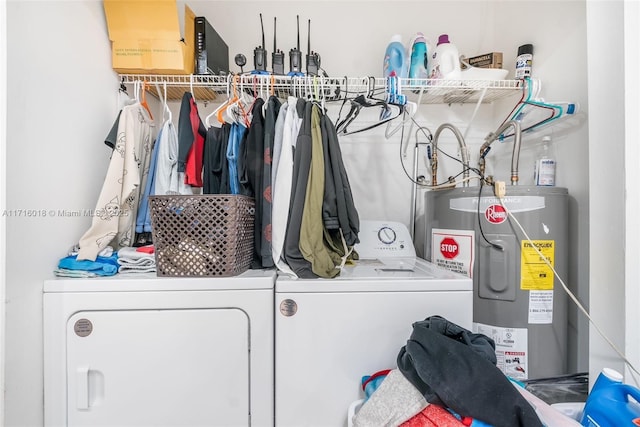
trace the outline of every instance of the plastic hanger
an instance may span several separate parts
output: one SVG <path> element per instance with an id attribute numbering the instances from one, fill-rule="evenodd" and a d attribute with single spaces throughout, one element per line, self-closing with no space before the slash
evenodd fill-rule
<path id="1" fill-rule="evenodd" d="M 163 84 L 163 95 L 162 97 L 161 92 L 158 83 L 155 84 L 158 95 L 163 106 L 162 117 L 163 121 L 172 121 L 172 113 L 168 106 L 167 99 L 167 84 L 165 81 Z M 166 118 L 165 120 L 165 112 L 168 116 L 167 120 Z"/>
<path id="2" fill-rule="evenodd" d="M 151 110 L 146 100 L 146 96 L 147 84 L 149 84 L 145 81 L 144 80 L 142 84 L 141 97 L 140 104 L 146 109 L 151 119 L 153 120 L 153 116 L 151 112 Z"/>
<path id="3" fill-rule="evenodd" d="M 230 104 L 238 100 L 237 89 L 237 82 L 239 78 L 239 75 L 234 75 L 232 81 L 229 82 L 232 87 L 227 86 L 227 100 L 215 109 L 207 118 L 214 115 L 217 117 L 218 122 L 222 124 L 225 123 L 224 117 L 224 113 Z"/>
<path id="4" fill-rule="evenodd" d="M 565 115 L 565 113 L 573 114 L 573 111 L 566 111 L 562 105 L 550 103 L 535 99 L 540 91 L 540 84 L 536 81 L 526 77 L 525 81 L 526 95 L 523 91 L 523 97 L 514 107 L 502 124 L 510 120 L 514 120 L 521 123 L 521 132 L 529 131 L 556 120 Z M 500 135 L 500 139 L 504 139 L 513 136 L 513 133 Z M 524 118 L 528 119 L 528 124 L 523 124 Z"/>

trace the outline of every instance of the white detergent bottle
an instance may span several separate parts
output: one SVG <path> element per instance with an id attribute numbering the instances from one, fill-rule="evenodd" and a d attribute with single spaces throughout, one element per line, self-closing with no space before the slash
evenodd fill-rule
<path id="1" fill-rule="evenodd" d="M 536 161 L 534 171 L 534 177 L 535 185 L 540 186 L 555 186 L 556 162 L 551 152 L 551 136 L 544 136 L 542 139 L 542 149 Z"/>
<path id="2" fill-rule="evenodd" d="M 457 80 L 461 79 L 461 71 L 458 48 L 450 42 L 447 34 L 441 34 L 438 39 L 437 45 L 432 55 L 429 67 L 429 72 L 430 78 L 435 79 Z"/>

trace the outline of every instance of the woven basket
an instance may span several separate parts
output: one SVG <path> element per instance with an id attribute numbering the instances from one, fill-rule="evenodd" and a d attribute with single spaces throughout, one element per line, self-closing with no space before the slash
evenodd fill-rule
<path id="1" fill-rule="evenodd" d="M 252 261 L 254 246 L 254 227 L 255 205 L 253 198 L 239 195 L 158 195 L 149 197 L 150 210 L 152 223 L 152 234 L 155 251 L 157 276 L 232 276 L 240 274 L 248 269 Z"/>

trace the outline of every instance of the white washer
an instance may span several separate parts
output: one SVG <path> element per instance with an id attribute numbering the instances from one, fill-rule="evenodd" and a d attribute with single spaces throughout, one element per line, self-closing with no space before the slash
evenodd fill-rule
<path id="1" fill-rule="evenodd" d="M 399 223 L 362 221 L 359 235 L 361 243 L 356 247 L 361 259 L 355 266 L 345 268 L 336 279 L 293 279 L 283 276 L 277 277 L 275 290 L 276 426 L 281 427 L 295 426 L 334 427 L 347 425 L 347 409 L 351 403 L 363 397 L 360 385 L 361 377 L 383 369 L 395 368 L 397 355 L 411 334 L 413 323 L 433 315 L 440 315 L 457 324 L 470 330 L 472 326 L 472 280 L 465 276 L 445 270 L 416 257 L 411 238 L 405 226 Z"/>
<path id="2" fill-rule="evenodd" d="M 273 293 L 275 271 L 250 270 L 238 276 L 221 278 L 180 278 L 158 277 L 154 274 L 132 275 L 93 279 L 53 279 L 44 282 L 44 348 L 45 426 L 274 426 L 273 386 Z"/>

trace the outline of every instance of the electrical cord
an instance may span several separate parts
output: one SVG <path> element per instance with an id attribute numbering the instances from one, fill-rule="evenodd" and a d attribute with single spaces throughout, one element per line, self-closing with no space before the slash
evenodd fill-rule
<path id="1" fill-rule="evenodd" d="M 624 354 L 604 333 L 596 323 L 588 312 L 571 291 L 556 271 L 549 261 L 532 241 L 518 220 L 505 205 L 503 197 L 505 195 L 496 192 L 496 196 L 507 214 L 515 223 L 528 241 L 548 267 L 553 271 L 554 275 L 558 280 L 567 294 L 594 327 L 598 333 L 611 347 L 629 367 L 633 373 L 640 375 L 640 373 Z M 638 380 L 634 375 L 634 379 L 637 385 L 638 384 Z"/>
<path id="2" fill-rule="evenodd" d="M 482 190 L 484 185 L 484 180 L 481 180 L 480 182 L 478 194 L 477 213 L 478 226 L 481 236 L 485 242 L 495 249 L 502 251 L 504 251 L 504 247 L 489 240 L 485 235 L 482 226 L 481 216 L 480 209 Z"/>

